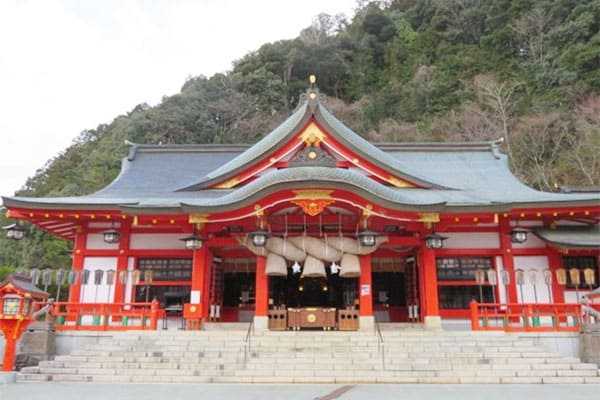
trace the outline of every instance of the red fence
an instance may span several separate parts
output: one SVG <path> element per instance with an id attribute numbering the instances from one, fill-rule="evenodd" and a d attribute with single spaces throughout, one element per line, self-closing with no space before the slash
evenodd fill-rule
<path id="1" fill-rule="evenodd" d="M 529 332 L 558 331 L 567 331 L 578 332 L 583 322 L 590 322 L 590 316 L 583 314 L 581 304 L 567 303 L 544 304 L 518 303 L 483 303 L 471 302 L 470 306 L 471 312 L 471 325 L 473 330 L 495 330 Z"/>
<path id="2" fill-rule="evenodd" d="M 51 313 L 55 320 L 55 328 L 60 331 L 73 330 L 106 331 L 131 330 L 156 330 L 158 325 L 158 319 L 164 316 L 165 311 L 160 309 L 157 301 L 146 303 L 86 303 L 64 302 L 55 302 Z"/>

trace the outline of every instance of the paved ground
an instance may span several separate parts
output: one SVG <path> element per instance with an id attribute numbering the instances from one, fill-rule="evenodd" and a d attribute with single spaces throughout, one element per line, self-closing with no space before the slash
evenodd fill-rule
<path id="1" fill-rule="evenodd" d="M 369 385 L 296 385 L 275 384 L 271 385 L 255 384 L 107 384 L 85 383 L 17 383 L 0 385 L 0 400 L 7 400 L 132 400 L 184 400 L 188 399 L 201 400 L 273 400 L 277 399 L 290 400 L 396 400 L 400 399 L 419 400 L 505 400 L 509 399 L 514 400 L 593 400 L 600 398 L 600 385 Z"/>

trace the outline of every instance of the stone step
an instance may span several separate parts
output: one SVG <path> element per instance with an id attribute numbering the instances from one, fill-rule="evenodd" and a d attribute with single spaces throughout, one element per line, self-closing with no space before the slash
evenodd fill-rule
<path id="1" fill-rule="evenodd" d="M 252 336 L 248 348 L 244 342 L 247 324 L 241 324 L 230 331 L 219 331 L 216 324 L 206 331 L 149 332 L 114 334 L 114 338 L 76 350 L 67 356 L 57 356 L 53 361 L 43 361 L 36 367 L 27 367 L 22 370 L 18 379 L 25 381 L 46 380 L 84 382 L 197 382 L 260 382 L 264 383 L 287 382 L 320 383 L 379 382 L 400 383 L 599 383 L 600 377 L 598 366 L 536 347 L 533 339 L 507 335 L 501 332 L 435 332 L 416 329 L 382 331 L 385 342 L 382 348 L 373 332 L 261 332 Z"/>

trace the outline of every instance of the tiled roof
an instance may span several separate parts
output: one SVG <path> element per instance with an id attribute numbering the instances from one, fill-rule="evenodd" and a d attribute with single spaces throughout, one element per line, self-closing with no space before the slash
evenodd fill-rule
<path id="1" fill-rule="evenodd" d="M 501 209 L 508 207 L 541 204 L 553 205 L 568 204 L 599 204 L 600 193 L 551 193 L 537 191 L 521 183 L 510 171 L 506 156 L 498 152 L 496 143 L 401 143 L 373 145 L 352 131 L 332 115 L 320 102 L 319 97 L 311 99 L 307 97 L 306 101 L 282 124 L 254 145 L 133 145 L 129 155 L 123 162 L 121 173 L 113 182 L 103 189 L 87 196 L 52 198 L 4 197 L 4 204 L 9 207 L 71 209 L 134 209 L 138 212 L 156 212 L 162 210 L 185 210 L 220 207 L 229 208 L 275 190 L 293 185 L 307 187 L 332 187 L 360 192 L 367 197 L 402 208 L 424 207 L 451 208 L 455 209 L 477 207 Z M 351 169 L 328 167 L 291 167 L 279 170 L 273 169 L 250 182 L 232 189 L 204 189 L 214 183 L 228 179 L 277 149 L 300 131 L 312 117 L 344 146 L 380 168 L 417 185 L 422 188 L 397 188 L 383 184 Z"/>

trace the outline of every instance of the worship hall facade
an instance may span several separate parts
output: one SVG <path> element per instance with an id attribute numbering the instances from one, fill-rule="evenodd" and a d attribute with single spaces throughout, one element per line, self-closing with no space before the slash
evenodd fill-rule
<path id="1" fill-rule="evenodd" d="M 599 193 L 554 193 L 537 191 L 521 183 L 510 171 L 507 158 L 499 149 L 500 142 L 456 143 L 370 143 L 338 120 L 326 106 L 326 100 L 316 87 L 310 86 L 289 118 L 254 145 L 157 145 L 131 144 L 119 175 L 105 188 L 86 196 L 49 198 L 2 197 L 10 218 L 26 221 L 45 231 L 74 243 L 72 267 L 82 278 L 70 286 L 69 302 L 116 303 L 142 302 L 156 298 L 167 313 L 198 321 L 254 322 L 255 326 L 274 329 L 329 328 L 371 328 L 374 322 L 414 322 L 437 327 L 444 320 L 469 318 L 469 302 L 500 303 L 574 303 L 587 291 L 598 287 L 600 199 Z"/>

